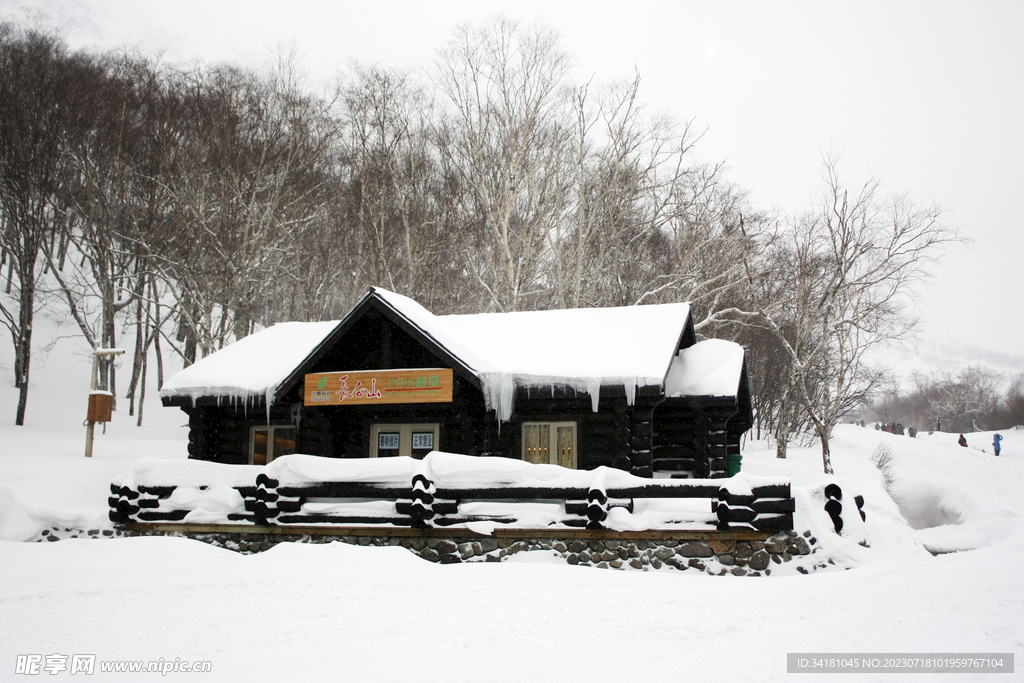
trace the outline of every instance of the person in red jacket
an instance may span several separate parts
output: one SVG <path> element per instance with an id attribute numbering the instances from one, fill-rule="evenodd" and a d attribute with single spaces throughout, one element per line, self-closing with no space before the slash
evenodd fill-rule
<path id="1" fill-rule="evenodd" d="M 963 434 L 961 433 L 958 440 L 959 445 L 963 447 L 967 447 L 968 446 L 967 441 Z"/>

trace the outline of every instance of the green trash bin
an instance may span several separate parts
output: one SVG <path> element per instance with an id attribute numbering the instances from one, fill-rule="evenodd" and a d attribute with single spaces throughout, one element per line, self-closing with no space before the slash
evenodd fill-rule
<path id="1" fill-rule="evenodd" d="M 741 454 L 727 454 L 727 476 L 731 477 L 740 472 L 742 458 Z"/>

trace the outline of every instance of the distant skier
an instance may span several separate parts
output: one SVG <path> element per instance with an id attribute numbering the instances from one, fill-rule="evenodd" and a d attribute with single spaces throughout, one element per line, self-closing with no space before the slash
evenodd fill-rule
<path id="1" fill-rule="evenodd" d="M 1000 454 L 1001 446 L 1001 442 L 1003 438 L 1000 434 L 995 434 L 993 438 L 993 446 L 995 454 L 998 457 Z"/>
<path id="2" fill-rule="evenodd" d="M 958 442 L 961 447 L 966 447 L 968 446 L 967 441 L 962 432 L 959 436 Z"/>

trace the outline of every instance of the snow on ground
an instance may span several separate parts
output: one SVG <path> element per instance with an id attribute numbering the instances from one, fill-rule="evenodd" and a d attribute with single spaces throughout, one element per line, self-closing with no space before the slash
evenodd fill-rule
<path id="1" fill-rule="evenodd" d="M 18 654 L 97 654 L 97 661 L 179 659 L 212 662 L 211 681 L 339 680 L 372 681 L 785 680 L 787 652 L 874 653 L 1024 652 L 1022 573 L 1024 562 L 1024 431 L 1005 431 L 1001 458 L 991 453 L 991 433 L 967 435 L 970 448 L 956 446 L 956 434 L 921 434 L 917 440 L 850 426 L 839 427 L 832 447 L 836 477 L 822 476 L 819 448 L 794 448 L 783 462 L 763 443 L 746 444 L 744 473 L 792 477 L 799 527 L 813 530 L 837 568 L 805 576 L 781 573 L 768 577 L 714 577 L 692 571 L 618 571 L 568 566 L 542 553 L 527 553 L 500 564 L 434 565 L 398 548 L 285 544 L 249 557 L 186 539 L 154 537 L 26 543 L 46 526 L 103 528 L 109 481 L 140 457 L 185 458 L 184 413 L 159 407 L 151 390 L 144 427 L 135 427 L 122 402 L 106 434 L 98 434 L 94 459 L 83 458 L 88 361 L 74 354 L 74 340 L 63 340 L 35 370 L 27 427 L 12 427 L 16 397 L 6 371 L 0 391 L 0 604 L 0 681 L 28 679 L 13 672 Z M 865 497 L 866 524 L 847 514 L 849 536 L 836 537 L 821 509 L 825 484 L 839 483 L 847 507 L 857 493 Z M 887 495 L 870 455 L 882 443 L 893 450 L 896 501 Z M 991 674 L 903 674 L 899 681 L 991 680 Z M 101 674 L 98 669 L 91 680 L 145 680 L 146 674 Z M 888 680 L 884 675 L 846 675 L 843 680 Z M 196 679 L 192 674 L 171 674 L 161 680 Z M 67 672 L 32 678 L 67 679 Z"/>

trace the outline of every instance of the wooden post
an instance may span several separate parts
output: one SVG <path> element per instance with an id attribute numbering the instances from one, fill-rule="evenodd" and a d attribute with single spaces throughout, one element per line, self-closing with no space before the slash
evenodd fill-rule
<path id="1" fill-rule="evenodd" d="M 91 378 L 90 395 L 98 389 L 98 367 L 100 356 L 111 356 L 125 354 L 125 349 L 102 349 L 98 347 L 94 349 L 94 354 L 91 373 Z M 90 411 L 86 423 L 87 428 L 85 452 L 85 457 L 92 457 L 95 421 L 89 418 L 94 417 Z"/>

